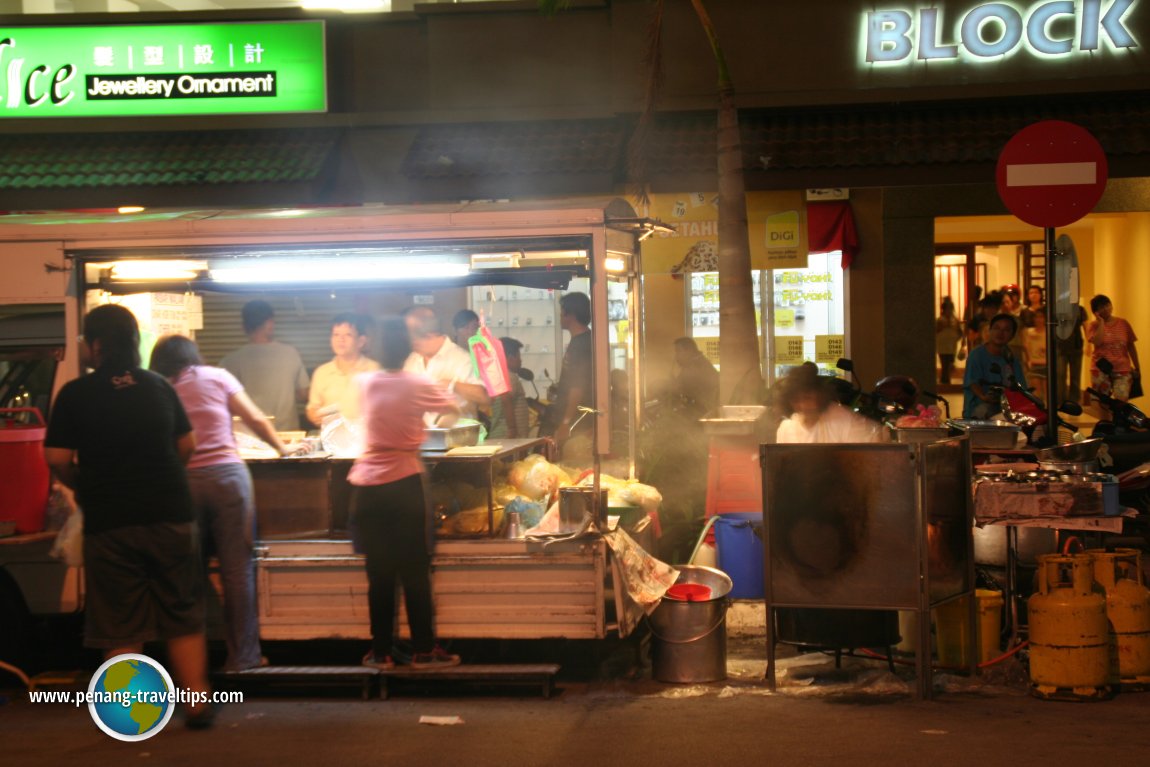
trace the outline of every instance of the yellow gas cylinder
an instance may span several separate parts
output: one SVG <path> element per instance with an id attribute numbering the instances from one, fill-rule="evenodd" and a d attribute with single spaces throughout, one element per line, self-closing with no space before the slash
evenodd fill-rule
<path id="1" fill-rule="evenodd" d="M 1140 552 L 1136 549 L 1117 549 L 1112 552 L 1101 550 L 1088 550 L 1085 554 L 1091 557 L 1093 562 L 1094 579 L 1105 590 L 1107 614 L 1110 626 L 1111 656 L 1110 683 L 1141 689 L 1150 682 L 1150 591 L 1142 582 Z"/>
<path id="2" fill-rule="evenodd" d="M 1092 558 L 1074 557 L 1052 554 L 1038 557 L 1038 591 L 1028 601 L 1029 629 L 1029 658 L 1031 691 L 1036 697 L 1048 699 L 1099 700 L 1109 696 L 1109 637 L 1105 596 L 1094 588 Z"/>

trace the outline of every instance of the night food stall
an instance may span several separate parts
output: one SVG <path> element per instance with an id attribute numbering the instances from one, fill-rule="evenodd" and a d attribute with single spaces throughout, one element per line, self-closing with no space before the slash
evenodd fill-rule
<path id="1" fill-rule="evenodd" d="M 77 277 L 78 316 L 99 303 L 114 302 L 129 306 L 141 321 L 145 361 L 153 341 L 167 332 L 195 337 L 209 365 L 243 341 L 236 306 L 257 297 L 295 308 L 319 306 L 310 322 L 325 347 L 331 316 L 346 306 L 376 318 L 415 304 L 430 304 L 444 325 L 477 289 L 491 297 L 500 285 L 533 291 L 557 307 L 561 292 L 579 287 L 591 296 L 593 360 L 593 427 L 583 456 L 562 467 L 542 460 L 550 442 L 536 437 L 488 442 L 486 450 L 424 449 L 437 510 L 438 541 L 431 571 L 441 638 L 601 638 L 614 631 L 627 635 L 642 613 L 627 596 L 617 562 L 600 528 L 570 539 L 506 538 L 502 519 L 512 472 L 526 463 L 546 463 L 552 472 L 546 495 L 553 500 L 559 487 L 581 481 L 599 498 L 599 488 L 611 489 L 612 503 L 629 506 L 627 490 L 645 488 L 644 501 L 657 504 L 658 493 L 633 481 L 634 418 L 638 413 L 640 319 L 637 241 L 656 224 L 638 217 L 626 201 L 579 201 L 544 204 L 473 204 L 323 211 L 290 216 L 238 211 L 210 216 L 156 216 L 128 223 L 93 221 L 59 228 L 56 233 Z M 369 637 L 366 586 L 361 557 L 353 552 L 347 521 L 349 456 L 323 452 L 310 457 L 249 459 L 258 496 L 257 569 L 262 637 L 269 639 Z M 612 413 L 610 383 L 625 381 L 627 407 Z M 301 311 L 283 311 L 285 329 L 298 324 Z M 622 309 L 625 320 L 608 321 L 609 299 L 614 317 Z M 321 347 L 312 357 L 327 359 L 331 351 Z M 596 520 L 606 517 L 606 508 L 596 508 Z"/>

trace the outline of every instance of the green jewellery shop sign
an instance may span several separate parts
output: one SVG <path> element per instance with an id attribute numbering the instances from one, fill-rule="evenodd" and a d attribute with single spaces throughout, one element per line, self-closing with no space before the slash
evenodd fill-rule
<path id="1" fill-rule="evenodd" d="M 301 112 L 326 111 L 324 26 L 322 21 L 293 22 L 0 28 L 0 117 L 102 117 Z"/>

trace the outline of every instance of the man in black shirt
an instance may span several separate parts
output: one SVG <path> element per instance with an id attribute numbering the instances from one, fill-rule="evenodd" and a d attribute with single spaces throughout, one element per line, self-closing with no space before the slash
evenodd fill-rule
<path id="1" fill-rule="evenodd" d="M 141 653 L 145 642 L 165 639 L 176 683 L 197 693 L 208 693 L 203 582 L 196 526 L 184 466 L 195 445 L 192 428 L 175 390 L 163 377 L 140 367 L 138 324 L 130 311 L 118 305 L 101 305 L 86 316 L 79 361 L 94 371 L 66 384 L 57 395 L 45 441 L 45 458 L 61 482 L 75 490 L 75 497 L 84 514 L 84 556 L 86 572 L 85 645 L 104 650 L 108 659 L 125 653 Z M 213 713 L 205 698 L 190 707 L 187 724 L 194 728 L 210 724 Z"/>
<path id="2" fill-rule="evenodd" d="M 575 292 L 564 295 L 560 300 L 560 326 L 570 334 L 570 341 L 565 351 L 557 387 L 558 391 L 554 408 L 558 420 L 549 436 L 553 437 L 560 449 L 572 435 L 572 427 L 578 422 L 578 431 L 590 435 L 593 415 L 588 415 L 580 420 L 579 406 L 591 407 L 593 398 L 592 365 L 592 348 L 590 328 L 591 317 L 590 300 L 585 293 Z"/>

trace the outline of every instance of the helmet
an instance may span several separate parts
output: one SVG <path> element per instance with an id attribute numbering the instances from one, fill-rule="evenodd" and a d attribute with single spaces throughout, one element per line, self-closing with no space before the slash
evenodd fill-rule
<path id="1" fill-rule="evenodd" d="M 913 410 L 918 398 L 919 389 L 915 380 L 911 377 L 898 375 L 884 377 L 877 382 L 874 389 L 874 394 L 883 399 L 897 404 L 905 410 Z"/>

